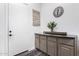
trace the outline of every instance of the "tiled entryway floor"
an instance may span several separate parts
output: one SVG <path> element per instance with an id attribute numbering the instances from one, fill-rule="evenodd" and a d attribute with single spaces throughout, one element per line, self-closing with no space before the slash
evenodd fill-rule
<path id="1" fill-rule="evenodd" d="M 17 55 L 18 56 L 48 56 L 46 54 L 36 49 L 33 49 L 35 50 L 25 52 Z"/>

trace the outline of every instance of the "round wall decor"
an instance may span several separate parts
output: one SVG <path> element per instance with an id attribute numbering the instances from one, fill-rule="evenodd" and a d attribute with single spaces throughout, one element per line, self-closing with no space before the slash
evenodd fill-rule
<path id="1" fill-rule="evenodd" d="M 60 17 L 64 12 L 64 10 L 62 6 L 59 6 L 55 8 L 53 12 L 54 17 Z"/>

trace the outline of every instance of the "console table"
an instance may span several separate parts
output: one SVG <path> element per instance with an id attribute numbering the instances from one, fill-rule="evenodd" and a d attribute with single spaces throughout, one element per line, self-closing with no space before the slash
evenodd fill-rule
<path id="1" fill-rule="evenodd" d="M 35 48 L 40 50 L 45 53 L 51 56 L 76 56 L 77 54 L 77 36 L 73 35 L 56 35 L 48 34 L 42 33 L 44 34 L 35 33 Z"/>

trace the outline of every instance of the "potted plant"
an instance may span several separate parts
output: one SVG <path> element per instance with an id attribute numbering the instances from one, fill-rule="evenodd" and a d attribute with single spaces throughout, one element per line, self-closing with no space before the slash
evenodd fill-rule
<path id="1" fill-rule="evenodd" d="M 57 25 L 58 24 L 54 22 L 56 21 L 51 21 L 53 22 L 50 21 L 47 26 L 50 30 L 51 28 L 51 32 L 53 32 L 54 29 Z"/>

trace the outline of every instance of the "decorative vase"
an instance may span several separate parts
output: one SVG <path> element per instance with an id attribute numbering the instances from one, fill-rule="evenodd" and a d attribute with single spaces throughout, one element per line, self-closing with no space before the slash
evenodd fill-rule
<path id="1" fill-rule="evenodd" d="M 53 29 L 51 29 L 51 32 L 53 32 Z"/>

